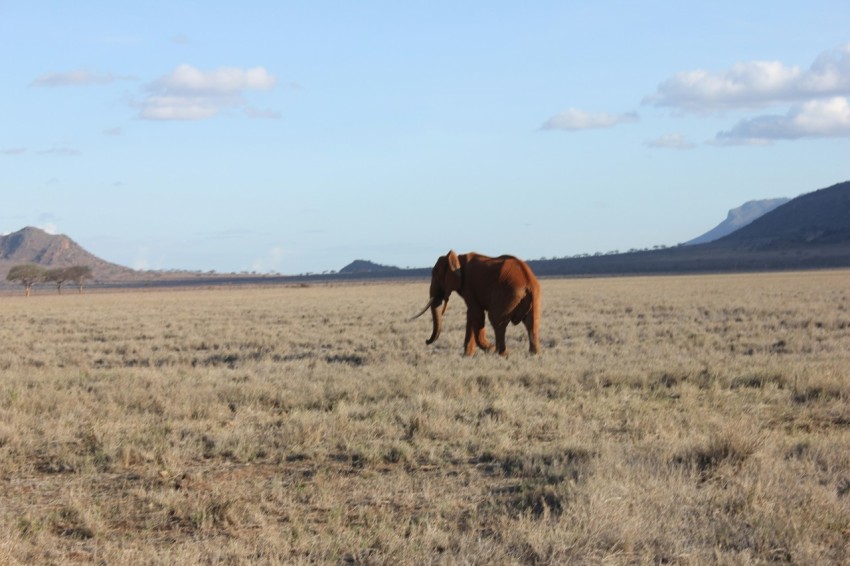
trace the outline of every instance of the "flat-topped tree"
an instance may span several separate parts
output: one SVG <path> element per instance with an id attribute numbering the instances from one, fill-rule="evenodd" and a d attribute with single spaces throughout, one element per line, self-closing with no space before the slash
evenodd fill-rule
<path id="1" fill-rule="evenodd" d="M 62 285 L 69 279 L 68 274 L 68 268 L 53 268 L 44 272 L 44 281 L 56 283 L 58 293 L 61 294 L 62 290 Z"/>
<path id="2" fill-rule="evenodd" d="M 67 280 L 72 281 L 78 284 L 79 293 L 83 293 L 83 287 L 86 279 L 90 279 L 92 276 L 92 268 L 85 265 L 78 265 L 66 268 Z"/>
<path id="3" fill-rule="evenodd" d="M 33 285 L 44 280 L 46 272 L 43 268 L 35 264 L 25 264 L 12 267 L 7 275 L 7 280 L 20 282 L 25 288 L 25 295 L 30 296 Z"/>

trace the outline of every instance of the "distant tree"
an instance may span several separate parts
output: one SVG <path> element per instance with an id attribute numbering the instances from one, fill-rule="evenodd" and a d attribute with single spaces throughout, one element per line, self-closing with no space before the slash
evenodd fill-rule
<path id="1" fill-rule="evenodd" d="M 68 274 L 68 268 L 53 268 L 45 271 L 43 277 L 44 281 L 56 283 L 57 287 L 57 292 L 61 295 L 62 289 L 62 285 L 69 279 Z"/>
<path id="2" fill-rule="evenodd" d="M 7 280 L 20 282 L 25 288 L 25 295 L 30 296 L 33 285 L 44 280 L 45 273 L 44 269 L 37 265 L 33 264 L 25 264 L 12 267 L 7 275 Z"/>
<path id="3" fill-rule="evenodd" d="M 66 280 L 73 281 L 78 285 L 79 294 L 82 294 L 85 281 L 93 276 L 91 267 L 84 265 L 77 265 L 65 269 L 66 273 Z"/>

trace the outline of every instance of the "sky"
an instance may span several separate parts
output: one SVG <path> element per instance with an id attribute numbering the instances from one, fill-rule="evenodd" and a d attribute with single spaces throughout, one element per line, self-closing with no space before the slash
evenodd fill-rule
<path id="1" fill-rule="evenodd" d="M 67 235 L 100 258 L 133 268 L 296 274 L 338 270 L 357 258 L 400 267 L 428 267 L 450 249 L 533 259 L 678 244 L 706 232 L 725 218 L 728 210 L 754 199 L 795 196 L 850 179 L 850 8 L 846 1 L 781 1 L 430 1 L 190 2 L 150 0 L 128 9 L 121 2 L 0 0 L 0 94 L 0 235 L 31 226 Z"/>

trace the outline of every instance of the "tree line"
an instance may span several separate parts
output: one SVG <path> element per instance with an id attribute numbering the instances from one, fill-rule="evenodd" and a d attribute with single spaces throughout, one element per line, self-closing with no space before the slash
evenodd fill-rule
<path id="1" fill-rule="evenodd" d="M 67 282 L 72 282 L 78 285 L 79 293 L 83 292 L 84 281 L 92 277 L 92 268 L 85 265 L 46 269 L 36 264 L 25 264 L 12 267 L 7 275 L 6 280 L 20 283 L 25 287 L 25 296 L 30 296 L 32 288 L 36 283 L 56 283 L 58 293 L 62 293 L 62 285 Z"/>

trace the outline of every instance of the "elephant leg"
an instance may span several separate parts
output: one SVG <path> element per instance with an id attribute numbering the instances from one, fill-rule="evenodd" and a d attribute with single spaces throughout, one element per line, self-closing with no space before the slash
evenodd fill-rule
<path id="1" fill-rule="evenodd" d="M 523 321 L 528 333 L 529 341 L 529 352 L 536 355 L 539 351 L 539 316 L 535 309 L 527 314 Z"/>
<path id="2" fill-rule="evenodd" d="M 475 340 L 478 346 L 483 350 L 488 352 L 493 350 L 493 345 L 487 340 L 486 335 L 485 315 L 483 310 L 474 312 L 474 313 L 470 311 L 469 315 Z"/>
<path id="3" fill-rule="evenodd" d="M 499 355 L 504 357 L 508 356 L 506 344 L 506 332 L 509 320 L 501 321 L 497 323 L 490 320 L 494 328 L 496 346 L 496 350 Z"/>
<path id="4" fill-rule="evenodd" d="M 465 355 L 472 355 L 475 349 L 476 343 L 483 351 L 492 351 L 493 345 L 486 339 L 485 318 L 484 310 L 470 309 L 467 312 L 467 327 L 465 341 Z"/>
<path id="5" fill-rule="evenodd" d="M 467 314 L 467 322 L 464 343 L 464 356 L 473 356 L 475 349 L 475 328 L 473 322 L 473 317 L 469 311 Z"/>
<path id="6" fill-rule="evenodd" d="M 482 324 L 475 335 L 476 341 L 479 347 L 484 351 L 489 352 L 493 350 L 494 346 L 487 340 L 486 335 L 486 331 L 485 327 L 483 323 L 483 316 L 482 319 Z"/>

